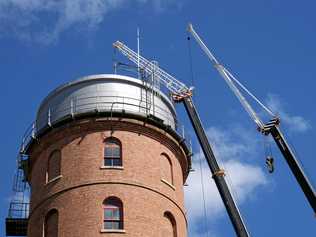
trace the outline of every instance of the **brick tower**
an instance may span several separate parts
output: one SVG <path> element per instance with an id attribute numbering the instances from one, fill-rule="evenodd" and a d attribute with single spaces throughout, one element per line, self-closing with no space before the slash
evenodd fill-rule
<path id="1" fill-rule="evenodd" d="M 51 92 L 41 105 L 38 111 L 33 134 L 34 138 L 30 141 L 26 149 L 29 161 L 27 177 L 31 187 L 30 210 L 28 221 L 28 237 L 95 237 L 99 236 L 154 237 L 185 237 L 187 233 L 187 225 L 184 207 L 183 185 L 187 177 L 190 166 L 190 153 L 183 136 L 177 133 L 177 121 L 174 107 L 169 98 L 157 88 L 143 81 L 125 76 L 103 74 L 86 77 L 64 85 Z"/>

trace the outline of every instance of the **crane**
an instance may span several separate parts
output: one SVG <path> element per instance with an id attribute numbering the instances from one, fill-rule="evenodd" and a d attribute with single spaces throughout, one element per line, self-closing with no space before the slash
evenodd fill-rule
<path id="1" fill-rule="evenodd" d="M 315 214 L 316 214 L 316 193 L 312 185 L 295 155 L 293 151 L 279 127 L 280 123 L 280 118 L 276 116 L 264 105 L 243 85 L 217 60 L 212 52 L 208 48 L 196 32 L 191 24 L 188 25 L 188 30 L 193 36 L 211 62 L 228 85 L 240 102 L 249 115 L 256 124 L 259 132 L 260 132 L 264 135 L 271 135 L 284 157 L 286 161 L 307 199 Z M 268 123 L 264 123 L 252 107 L 245 98 L 241 92 L 238 88 L 237 85 L 252 97 L 266 112 L 272 116 L 272 118 Z M 273 161 L 270 157 L 270 160 L 267 160 L 267 164 L 271 166 Z"/>
<path id="2" fill-rule="evenodd" d="M 204 129 L 198 113 L 193 102 L 192 95 L 192 88 L 189 88 L 184 84 L 169 74 L 129 48 L 120 41 L 117 41 L 112 45 L 131 61 L 140 67 L 144 71 L 150 74 L 154 74 L 160 81 L 171 93 L 172 97 L 175 102 L 182 102 L 190 119 L 207 162 L 212 174 L 212 176 L 218 189 L 223 202 L 231 221 L 237 236 L 240 237 L 246 237 L 250 236 L 247 230 L 239 210 L 231 193 L 225 179 L 225 171 L 219 166 L 211 146 L 209 142 Z"/>

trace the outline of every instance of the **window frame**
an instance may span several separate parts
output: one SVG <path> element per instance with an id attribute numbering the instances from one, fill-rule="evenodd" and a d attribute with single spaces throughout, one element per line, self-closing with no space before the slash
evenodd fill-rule
<path id="1" fill-rule="evenodd" d="M 163 176 L 164 174 L 162 170 L 161 175 L 161 180 L 171 186 L 174 187 L 174 177 L 173 166 L 172 162 L 170 158 L 167 154 L 163 152 L 163 153 L 160 154 L 160 159 L 166 159 L 168 162 L 169 166 L 170 178 L 172 180 L 165 179 L 167 178 Z M 165 168 L 161 166 L 162 169 Z"/>
<path id="2" fill-rule="evenodd" d="M 62 154 L 60 149 L 55 149 L 49 154 L 47 162 L 46 175 L 46 183 L 49 183 L 54 181 L 57 180 L 62 177 L 61 172 L 61 166 Z M 55 174 L 57 175 L 52 176 L 51 171 L 51 164 L 59 166 L 58 167 L 58 172 Z M 54 157 L 54 153 L 55 154 L 58 153 L 57 159 L 57 163 L 56 161 L 56 157 Z"/>
<path id="3" fill-rule="evenodd" d="M 119 198 L 113 196 L 106 198 L 103 202 L 103 230 L 108 231 L 117 231 L 124 230 L 124 222 L 123 207 L 123 203 Z M 111 218 L 107 218 L 106 211 L 110 210 L 112 214 Z M 114 214 L 113 214 L 116 210 L 118 212 L 118 216 Z M 110 224 L 111 228 L 107 228 L 106 224 Z M 115 228 L 116 224 L 118 226 Z"/>
<path id="4" fill-rule="evenodd" d="M 120 140 L 114 137 L 109 137 L 104 140 L 103 155 L 103 167 L 123 167 L 122 150 L 122 144 Z M 111 150 L 110 151 L 110 154 L 108 153 L 107 149 Z M 118 152 L 119 154 L 117 155 L 116 153 Z"/>

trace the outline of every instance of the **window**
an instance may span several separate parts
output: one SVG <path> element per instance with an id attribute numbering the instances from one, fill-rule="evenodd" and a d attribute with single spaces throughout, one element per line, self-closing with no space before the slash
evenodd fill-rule
<path id="1" fill-rule="evenodd" d="M 161 179 L 167 182 L 172 185 L 173 185 L 173 175 L 172 164 L 170 159 L 169 156 L 162 152 L 160 161 L 161 163 Z"/>
<path id="2" fill-rule="evenodd" d="M 171 213 L 167 211 L 167 212 L 164 213 L 164 224 L 162 230 L 162 236 L 165 237 L 177 237 L 177 230 L 176 221 L 174 217 Z"/>
<path id="3" fill-rule="evenodd" d="M 44 237 L 58 237 L 58 211 L 55 209 L 53 209 L 48 212 L 45 218 L 44 227 Z"/>
<path id="4" fill-rule="evenodd" d="M 48 159 L 47 176 L 47 181 L 49 181 L 59 176 L 60 176 L 61 162 L 61 151 L 59 150 L 54 150 L 50 155 Z"/>
<path id="5" fill-rule="evenodd" d="M 123 229 L 123 206 L 121 200 L 115 197 L 109 197 L 103 202 L 104 216 L 104 229 L 109 230 L 118 230 Z"/>
<path id="6" fill-rule="evenodd" d="M 104 155 L 104 166 L 122 166 L 122 159 L 121 144 L 119 140 L 115 138 L 111 137 L 112 138 L 108 138 L 105 140 Z"/>

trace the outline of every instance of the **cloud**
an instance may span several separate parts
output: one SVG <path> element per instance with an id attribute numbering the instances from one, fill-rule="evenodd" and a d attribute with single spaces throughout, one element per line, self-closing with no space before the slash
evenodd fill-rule
<path id="1" fill-rule="evenodd" d="M 214 151 L 218 157 L 222 160 L 228 160 L 233 158 L 237 158 L 243 160 L 248 157 L 252 157 L 249 155 L 255 152 L 255 149 L 259 142 L 258 138 L 255 133 L 236 125 L 235 125 L 225 129 L 221 129 L 216 127 L 212 127 L 208 128 L 207 132 L 210 142 L 213 146 Z M 255 146 L 249 146 L 249 144 L 255 144 Z"/>
<path id="2" fill-rule="evenodd" d="M 259 186 L 267 184 L 267 179 L 262 169 L 256 166 L 238 161 L 229 160 L 222 166 L 229 175 L 227 179 L 228 183 L 232 184 L 233 189 L 232 191 L 234 196 L 240 204 L 249 198 L 253 197 L 255 189 Z M 188 205 L 194 203 L 201 203 L 201 196 L 196 194 L 201 194 L 201 180 L 199 167 L 196 171 L 191 173 L 187 182 L 189 186 L 186 190 L 186 202 L 190 219 L 194 221 L 204 217 L 203 205 Z M 205 163 L 202 169 L 203 178 L 205 186 L 207 209 L 211 216 L 216 220 L 216 216 L 221 215 L 225 210 L 217 189 L 213 180 L 209 169 Z"/>
<path id="3" fill-rule="evenodd" d="M 116 7 L 119 1 L 99 0 L 62 0 L 58 1 L 52 0 L 47 1 L 39 0 L 5 0 L 0 3 L 0 19 L 2 22 L 0 26 L 0 31 L 3 37 L 4 34 L 17 37 L 23 40 L 39 42 L 45 44 L 56 42 L 61 32 L 65 31 L 71 26 L 81 24 L 83 24 L 90 28 L 97 26 L 103 19 L 103 15 L 109 10 Z"/>
<path id="4" fill-rule="evenodd" d="M 272 111 L 277 111 L 279 116 L 280 116 L 282 122 L 288 127 L 291 132 L 304 132 L 308 131 L 312 127 L 309 121 L 308 121 L 304 118 L 301 116 L 295 115 L 291 115 L 284 110 L 284 107 L 280 99 L 277 95 L 271 94 L 270 93 L 267 97 L 267 102 L 268 107 L 270 107 Z"/>
<path id="5" fill-rule="evenodd" d="M 268 182 L 263 170 L 259 167 L 253 164 L 254 158 L 258 158 L 258 149 L 259 143 L 256 131 L 252 133 L 238 126 L 233 126 L 226 129 L 212 127 L 207 130 L 208 137 L 216 155 L 220 160 L 220 166 L 227 172 L 226 180 L 232 188 L 232 193 L 239 205 L 245 203 L 246 200 L 251 200 L 257 198 L 257 191 L 261 187 L 265 187 Z M 194 157 L 193 167 L 196 171 L 191 173 L 187 181 L 189 186 L 185 191 L 186 205 L 188 212 L 189 221 L 193 228 L 192 236 L 200 236 L 207 233 L 207 236 L 216 236 L 216 233 L 210 233 L 210 224 L 214 224 L 225 213 L 225 209 L 215 184 L 211 176 L 210 171 L 201 151 Z M 207 223 L 205 223 L 202 187 L 201 180 L 203 180 L 207 213 Z"/>
<path id="6" fill-rule="evenodd" d="M 137 4 L 151 4 L 158 12 L 167 7 L 169 3 L 175 2 L 175 0 L 133 0 L 129 1 L 125 0 L 0 0 L 0 37 L 7 36 L 16 37 L 23 40 L 45 44 L 53 43 L 57 41 L 61 33 L 75 26 L 80 27 L 88 31 L 95 30 L 104 20 L 105 15 L 110 11 L 127 6 L 132 3 Z"/>

